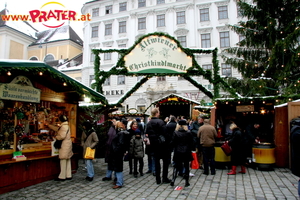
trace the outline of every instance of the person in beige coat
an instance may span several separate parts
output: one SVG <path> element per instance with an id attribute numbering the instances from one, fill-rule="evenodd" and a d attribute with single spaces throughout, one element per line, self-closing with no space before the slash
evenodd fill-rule
<path id="1" fill-rule="evenodd" d="M 59 181 L 70 180 L 72 179 L 71 162 L 71 158 L 73 154 L 72 147 L 71 135 L 67 117 L 65 115 L 61 115 L 60 114 L 59 119 L 61 123 L 60 126 L 59 126 L 48 124 L 48 127 L 53 130 L 57 132 L 56 135 L 56 139 L 59 140 L 63 140 L 62 143 L 61 148 L 59 149 L 60 169 L 61 170 L 59 176 L 54 180 Z"/>
<path id="2" fill-rule="evenodd" d="M 83 158 L 84 158 L 86 151 L 87 147 L 89 147 L 92 149 L 96 148 L 96 146 L 98 143 L 98 137 L 95 131 L 92 126 L 92 124 L 88 121 L 87 121 L 83 123 L 83 128 L 84 130 L 81 137 L 81 144 L 83 148 Z M 85 162 L 87 170 L 87 175 L 85 179 L 89 181 L 92 181 L 94 176 L 94 169 L 92 159 L 85 159 Z"/>

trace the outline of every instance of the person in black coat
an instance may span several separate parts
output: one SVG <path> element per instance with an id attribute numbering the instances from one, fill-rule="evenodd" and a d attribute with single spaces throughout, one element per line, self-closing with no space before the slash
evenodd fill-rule
<path id="1" fill-rule="evenodd" d="M 241 131 L 239 127 L 234 123 L 233 122 L 230 126 L 230 128 L 232 131 L 232 135 L 231 139 L 227 141 L 231 147 L 232 149 L 231 156 L 231 160 L 232 168 L 228 175 L 235 175 L 236 173 L 236 169 L 238 165 L 241 165 L 241 171 L 238 172 L 241 173 L 246 174 L 246 169 L 245 165 L 247 156 L 246 154 L 247 146 L 246 148 L 247 141 L 245 133 Z"/>
<path id="2" fill-rule="evenodd" d="M 176 128 L 177 124 L 175 116 L 171 116 L 170 119 L 169 123 L 167 123 L 166 128 L 166 134 L 167 140 L 171 141 L 171 140 L 173 137 L 174 132 Z M 170 152 L 172 152 L 172 150 L 174 149 L 170 148 Z"/>
<path id="3" fill-rule="evenodd" d="M 294 125 L 291 129 L 291 134 L 290 138 L 291 144 L 291 169 L 292 173 L 298 177 L 300 177 L 300 126 L 298 125 Z M 298 193 L 300 199 L 300 180 L 299 178 L 298 185 Z"/>
<path id="4" fill-rule="evenodd" d="M 163 174 L 162 172 L 163 183 L 170 183 L 171 181 L 168 177 L 168 167 L 170 163 L 170 160 L 171 154 L 169 150 L 170 149 L 169 145 L 170 142 L 166 136 L 166 126 L 164 121 L 160 119 L 159 120 L 160 113 L 158 108 L 154 108 L 151 112 L 151 120 L 147 123 L 146 128 L 146 134 L 149 138 L 150 142 L 150 146 L 153 151 L 155 159 L 155 167 L 156 183 L 159 184 L 161 183 L 161 168 L 160 161 L 162 158 L 163 164 Z M 164 136 L 166 140 L 163 144 L 159 143 L 159 135 L 160 135 Z"/>
<path id="5" fill-rule="evenodd" d="M 116 123 L 116 134 L 113 138 L 111 142 L 109 155 L 108 156 L 108 168 L 107 166 L 106 176 L 101 180 L 105 181 L 113 179 L 112 178 L 112 172 L 114 171 L 117 179 L 115 183 L 114 184 L 113 189 L 121 188 L 122 187 L 124 183 L 123 178 L 123 159 L 126 149 L 125 141 L 126 134 L 130 134 L 126 130 L 125 126 L 122 122 L 118 121 Z"/>
<path id="6" fill-rule="evenodd" d="M 156 176 L 155 171 L 155 163 L 154 150 L 154 146 L 146 143 L 145 154 L 147 154 L 148 166 L 148 171 L 145 173 L 153 173 L 153 176 Z M 150 142 L 150 140 L 147 133 L 146 132 L 146 127 L 145 129 L 145 141 L 147 138 Z"/>
<path id="7" fill-rule="evenodd" d="M 183 171 L 183 166 L 185 170 L 185 172 L 184 176 L 186 183 L 185 181 L 185 186 L 190 186 L 189 181 L 190 163 L 193 159 L 192 155 L 191 155 L 193 143 L 193 137 L 187 126 L 186 120 L 180 120 L 177 125 L 174 133 L 172 138 L 171 145 L 174 149 L 173 162 L 174 160 L 175 165 L 173 171 L 173 176 L 170 185 L 173 187 L 178 173 Z"/>
<path id="8" fill-rule="evenodd" d="M 129 150 L 130 146 L 130 141 L 135 134 L 135 131 L 138 130 L 138 122 L 136 121 L 132 121 L 130 125 L 130 129 L 128 129 L 129 134 L 125 136 L 127 137 L 125 138 L 126 142 L 126 148 L 129 166 L 129 174 L 132 174 L 133 170 L 133 158 Z"/>

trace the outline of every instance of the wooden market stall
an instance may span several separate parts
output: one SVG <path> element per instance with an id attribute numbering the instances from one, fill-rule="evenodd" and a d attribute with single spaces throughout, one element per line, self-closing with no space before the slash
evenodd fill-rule
<path id="1" fill-rule="evenodd" d="M 276 124 L 275 117 L 274 98 L 245 98 L 243 99 L 216 99 L 215 105 L 215 109 L 211 109 L 211 115 L 214 120 L 215 125 L 218 130 L 218 133 L 221 133 L 221 137 L 218 138 L 220 143 L 230 137 L 228 131 L 228 125 L 232 122 L 236 123 L 243 131 L 250 125 L 252 126 L 257 123 L 261 125 L 260 126 L 257 133 L 259 133 L 259 142 L 254 144 L 252 150 L 252 157 L 248 157 L 249 162 L 255 163 L 255 166 L 261 169 L 270 169 L 274 166 L 276 161 L 275 154 L 275 147 L 276 147 L 274 138 L 279 134 L 274 131 L 274 124 Z"/>
<path id="2" fill-rule="evenodd" d="M 49 66 L 42 62 L 33 61 L 11 60 L 0 60 L 0 163 L 0 194 L 48 180 L 52 179 L 58 176 L 60 168 L 58 156 L 53 154 L 51 146 L 51 142 L 55 136 L 54 132 L 44 125 L 46 120 L 54 124 L 58 122 L 57 119 L 60 114 L 66 115 L 69 119 L 70 131 L 73 143 L 76 144 L 77 126 L 77 113 L 79 101 L 83 101 L 85 96 L 90 97 L 93 101 L 105 103 L 106 101 L 105 97 L 68 76 Z M 75 152 L 72 161 L 72 168 L 74 174 L 78 166 Z"/>

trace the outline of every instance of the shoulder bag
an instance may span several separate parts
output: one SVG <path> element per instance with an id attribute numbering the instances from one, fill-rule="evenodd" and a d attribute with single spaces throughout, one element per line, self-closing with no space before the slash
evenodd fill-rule
<path id="1" fill-rule="evenodd" d="M 64 140 L 57 140 L 54 142 L 54 146 L 56 149 L 60 149 L 62 145 L 62 141 Z M 67 135 L 69 131 L 69 128 L 66 134 Z M 58 130 L 59 130 L 59 129 L 58 128 Z"/>

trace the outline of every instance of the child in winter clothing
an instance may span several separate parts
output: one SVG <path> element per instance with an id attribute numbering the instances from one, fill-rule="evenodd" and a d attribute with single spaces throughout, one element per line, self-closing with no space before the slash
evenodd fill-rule
<path id="1" fill-rule="evenodd" d="M 135 129 L 135 133 L 132 137 L 130 141 L 130 150 L 129 148 L 130 153 L 132 156 L 134 160 L 134 177 L 138 178 L 137 177 L 138 174 L 137 169 L 137 163 L 139 163 L 139 172 L 142 177 L 143 175 L 143 168 L 144 164 L 143 160 L 144 154 L 144 143 L 143 139 L 141 135 L 141 132 L 138 128 L 136 131 Z"/>

